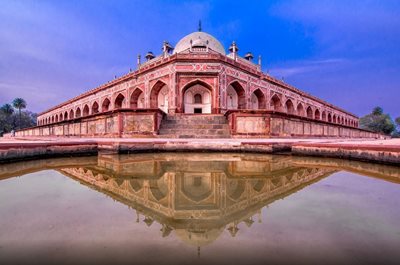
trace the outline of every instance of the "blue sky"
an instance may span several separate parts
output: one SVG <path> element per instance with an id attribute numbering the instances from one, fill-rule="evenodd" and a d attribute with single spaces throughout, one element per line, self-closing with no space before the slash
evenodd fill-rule
<path id="1" fill-rule="evenodd" d="M 18 97 L 26 98 L 30 110 L 39 112 L 71 98 L 125 73 L 136 68 L 136 56 L 151 51 L 159 55 L 164 39 L 174 45 L 185 35 L 197 30 L 198 19 L 202 20 L 203 30 L 215 36 L 226 48 L 235 39 L 242 55 L 248 51 L 263 57 L 263 70 L 305 91 L 361 116 L 369 113 L 374 106 L 381 106 L 394 117 L 400 116 L 400 1 L 341 0 L 331 1 L 299 1 L 295 0 L 279 1 L 96 1 L 83 0 L 57 1 L 0 0 L 0 105 Z"/>

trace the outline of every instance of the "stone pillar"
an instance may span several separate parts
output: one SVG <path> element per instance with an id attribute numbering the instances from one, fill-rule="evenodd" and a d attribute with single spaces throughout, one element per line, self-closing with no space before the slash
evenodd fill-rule
<path id="1" fill-rule="evenodd" d="M 151 91 L 150 90 L 151 88 L 149 86 L 149 82 L 147 79 L 144 84 L 144 107 L 146 108 L 150 108 L 150 95 Z"/>
<path id="2" fill-rule="evenodd" d="M 227 111 L 227 93 L 226 76 L 225 72 L 223 72 L 219 74 L 218 78 L 218 82 L 219 90 L 218 88 L 219 96 L 219 100 L 218 102 L 220 110 L 219 112 L 223 114 Z"/>
<path id="3" fill-rule="evenodd" d="M 169 93 L 168 112 L 170 114 L 174 114 L 176 113 L 177 99 L 178 95 L 177 92 L 177 88 L 176 75 L 175 71 L 169 75 Z"/>

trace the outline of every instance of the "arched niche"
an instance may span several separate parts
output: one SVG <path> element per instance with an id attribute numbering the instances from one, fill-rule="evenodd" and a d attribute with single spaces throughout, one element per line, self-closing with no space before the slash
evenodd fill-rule
<path id="1" fill-rule="evenodd" d="M 320 115 L 321 117 L 320 113 L 321 112 L 317 109 L 316 108 L 314 116 L 316 120 L 320 120 L 321 119 Z"/>
<path id="2" fill-rule="evenodd" d="M 83 116 L 88 116 L 89 114 L 89 106 L 87 105 L 85 105 L 83 109 Z"/>
<path id="3" fill-rule="evenodd" d="M 304 107 L 302 103 L 299 103 L 297 106 L 297 115 L 301 116 L 305 116 L 305 112 Z"/>
<path id="4" fill-rule="evenodd" d="M 321 119 L 324 121 L 327 121 L 327 116 L 325 111 L 322 111 Z M 328 112 L 328 116 L 329 118 L 329 114 Z"/>
<path id="5" fill-rule="evenodd" d="M 270 103 L 270 108 L 273 110 L 278 111 L 282 111 L 282 103 L 280 97 L 278 95 L 274 94 L 271 98 Z"/>
<path id="6" fill-rule="evenodd" d="M 75 117 L 77 118 L 81 117 L 81 109 L 78 107 L 75 112 Z"/>
<path id="7" fill-rule="evenodd" d="M 206 84 L 202 82 L 198 81 L 187 85 L 183 90 L 183 99 L 184 107 L 183 109 L 184 113 L 195 113 L 210 114 L 211 112 L 212 99 L 211 88 Z"/>
<path id="8" fill-rule="evenodd" d="M 115 100 L 114 103 L 114 109 L 116 109 L 123 108 L 125 103 L 125 98 L 122 94 L 118 94 L 118 95 Z"/>
<path id="9" fill-rule="evenodd" d="M 227 109 L 246 109 L 246 102 L 245 91 L 243 87 L 241 86 L 239 82 L 236 81 L 232 83 L 227 87 Z"/>
<path id="10" fill-rule="evenodd" d="M 286 112 L 289 114 L 293 114 L 295 113 L 294 106 L 292 100 L 288 99 L 285 104 Z"/>
<path id="11" fill-rule="evenodd" d="M 111 103 L 109 99 L 107 98 L 105 99 L 104 100 L 102 104 L 102 112 L 105 112 L 110 110 L 110 103 Z"/>
<path id="12" fill-rule="evenodd" d="M 142 90 L 138 88 L 136 88 L 131 95 L 130 100 L 130 108 L 135 109 L 139 109 L 144 108 L 144 94 Z"/>
<path id="13" fill-rule="evenodd" d="M 266 99 L 264 94 L 260 89 L 256 89 L 252 94 L 250 100 L 250 109 L 266 109 Z"/>
<path id="14" fill-rule="evenodd" d="M 165 83 L 161 81 L 157 81 L 155 85 L 152 87 L 150 95 L 150 108 L 158 108 L 165 112 L 166 113 L 168 113 L 169 100 L 168 95 L 168 87 Z"/>
<path id="15" fill-rule="evenodd" d="M 311 107 L 309 105 L 306 112 L 307 113 L 307 117 L 309 118 L 313 118 L 313 112 Z"/>
<path id="16" fill-rule="evenodd" d="M 92 115 L 93 114 L 99 113 L 99 104 L 95 101 L 92 105 L 92 109 L 91 107 L 92 111 Z"/>

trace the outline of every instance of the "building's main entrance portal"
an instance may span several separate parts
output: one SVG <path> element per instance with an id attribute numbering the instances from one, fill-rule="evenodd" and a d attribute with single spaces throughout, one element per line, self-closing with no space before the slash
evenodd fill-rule
<path id="1" fill-rule="evenodd" d="M 212 99 L 210 90 L 206 87 L 204 85 L 197 83 L 199 84 L 195 84 L 187 89 L 184 93 L 184 113 L 201 114 L 210 114 L 211 112 L 211 99 Z"/>

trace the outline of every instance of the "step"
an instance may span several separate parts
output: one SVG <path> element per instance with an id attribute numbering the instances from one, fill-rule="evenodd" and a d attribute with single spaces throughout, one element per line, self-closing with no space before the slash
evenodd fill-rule
<path id="1" fill-rule="evenodd" d="M 215 129 L 209 129 L 211 130 L 203 129 L 160 129 L 159 132 L 159 134 L 167 134 L 186 135 L 229 135 L 229 130 Z"/>
<path id="2" fill-rule="evenodd" d="M 169 134 L 171 135 L 166 134 L 164 135 L 158 135 L 159 138 L 193 138 L 200 139 L 198 138 L 214 139 L 231 138 L 230 135 L 179 135 Z"/>
<path id="3" fill-rule="evenodd" d="M 227 124 L 194 124 L 190 125 L 186 124 L 176 124 L 166 123 L 162 123 L 160 127 L 160 129 L 185 129 L 189 127 L 192 129 L 224 129 L 229 130 L 229 125 Z"/>
<path id="4" fill-rule="evenodd" d="M 167 115 L 164 119 L 164 120 L 169 121 L 181 121 L 190 120 L 203 121 L 201 120 L 208 121 L 227 121 L 226 117 L 222 115 Z"/>

